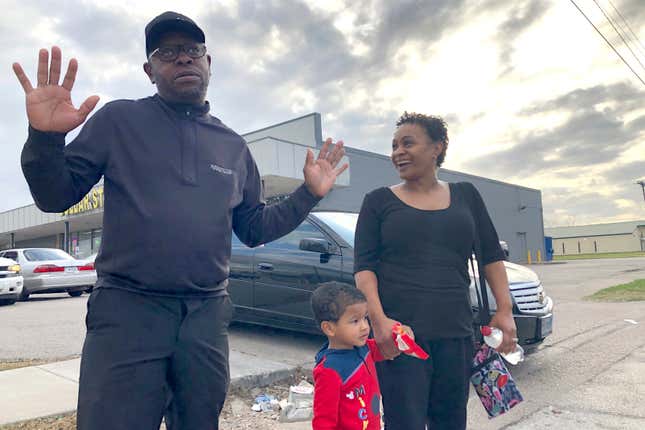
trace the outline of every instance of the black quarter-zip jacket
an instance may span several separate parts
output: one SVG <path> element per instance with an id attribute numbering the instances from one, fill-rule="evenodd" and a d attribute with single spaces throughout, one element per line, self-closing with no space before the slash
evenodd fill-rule
<path id="1" fill-rule="evenodd" d="M 82 199 L 103 175 L 105 195 L 102 244 L 96 263 L 98 277 L 97 286 L 119 288 L 148 294 L 179 297 L 214 296 L 225 294 L 229 268 L 232 229 L 246 245 L 254 246 L 271 241 L 289 232 L 301 223 L 318 201 L 302 184 L 289 198 L 275 205 L 265 205 L 262 199 L 260 174 L 244 139 L 209 113 L 208 103 L 201 107 L 167 104 L 159 95 L 138 100 L 119 100 L 108 103 L 88 120 L 77 137 L 65 146 L 65 134 L 41 132 L 31 128 L 21 156 L 22 167 L 36 205 L 45 212 L 62 212 Z"/>

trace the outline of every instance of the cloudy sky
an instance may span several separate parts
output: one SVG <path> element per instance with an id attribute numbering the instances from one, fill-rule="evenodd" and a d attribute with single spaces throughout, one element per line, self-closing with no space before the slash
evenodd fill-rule
<path id="1" fill-rule="evenodd" d="M 94 93 L 101 96 L 101 104 L 114 99 L 144 97 L 155 92 L 143 72 L 144 50 L 143 27 L 155 15 L 171 8 L 194 18 L 206 32 L 208 49 L 213 57 L 213 75 L 208 97 L 214 114 L 239 132 L 246 132 L 316 111 L 323 115 L 323 135 L 343 139 L 348 146 L 388 154 L 395 120 L 405 110 L 441 115 L 448 120 L 451 142 L 444 167 L 542 190 L 545 226 L 554 226 L 645 219 L 645 201 L 636 180 L 645 177 L 645 85 L 630 71 L 569 0 L 431 0 L 420 1 L 336 0 L 180 1 L 0 0 L 3 17 L 0 23 L 0 86 L 3 95 L 0 105 L 0 212 L 33 203 L 19 166 L 19 153 L 26 137 L 25 97 L 11 69 L 11 62 L 19 61 L 34 81 L 38 48 L 59 45 L 65 61 L 73 56 L 79 60 L 79 73 L 72 97 L 78 103 Z M 575 1 L 645 81 L 645 9 L 641 0 L 595 0 L 609 15 L 626 28 L 611 4 L 620 11 L 641 43 L 629 43 L 636 60 L 592 0 Z"/>

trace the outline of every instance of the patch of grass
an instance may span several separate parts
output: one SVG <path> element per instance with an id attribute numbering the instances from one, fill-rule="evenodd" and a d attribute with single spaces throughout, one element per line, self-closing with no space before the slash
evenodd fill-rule
<path id="1" fill-rule="evenodd" d="M 557 261 L 588 259 L 613 258 L 626 258 L 641 257 L 645 257 L 645 252 L 617 252 L 615 253 L 599 253 L 583 254 L 561 255 L 554 255 L 553 259 Z"/>
<path id="2" fill-rule="evenodd" d="M 639 279 L 628 283 L 606 288 L 586 297 L 586 299 L 596 301 L 618 302 L 637 301 L 645 301 L 645 279 Z"/>
<path id="3" fill-rule="evenodd" d="M 0 371 L 8 370 L 25 367 L 41 365 L 50 362 L 50 360 L 16 360 L 10 361 L 0 361 Z"/>
<path id="4" fill-rule="evenodd" d="M 41 430 L 45 429 L 68 430 L 76 430 L 76 413 L 67 414 L 34 419 L 12 424 L 0 425 L 0 430 Z"/>

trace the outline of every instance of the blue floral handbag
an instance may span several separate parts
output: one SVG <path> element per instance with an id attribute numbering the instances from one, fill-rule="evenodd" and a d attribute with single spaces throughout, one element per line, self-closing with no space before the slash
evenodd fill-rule
<path id="1" fill-rule="evenodd" d="M 483 343 L 473 358 L 473 369 L 470 379 L 490 419 L 498 416 L 508 411 L 523 400 L 523 398 L 501 357 L 494 349 Z"/>

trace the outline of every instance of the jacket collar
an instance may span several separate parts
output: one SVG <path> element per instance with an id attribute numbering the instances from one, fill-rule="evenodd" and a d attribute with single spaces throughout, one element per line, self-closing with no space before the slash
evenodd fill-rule
<path id="1" fill-rule="evenodd" d="M 159 94 L 155 94 L 154 98 L 160 103 L 166 107 L 185 117 L 200 117 L 208 114 L 210 110 L 210 105 L 208 101 L 205 101 L 203 105 L 196 105 L 192 104 L 178 103 L 170 102 L 162 98 Z"/>

